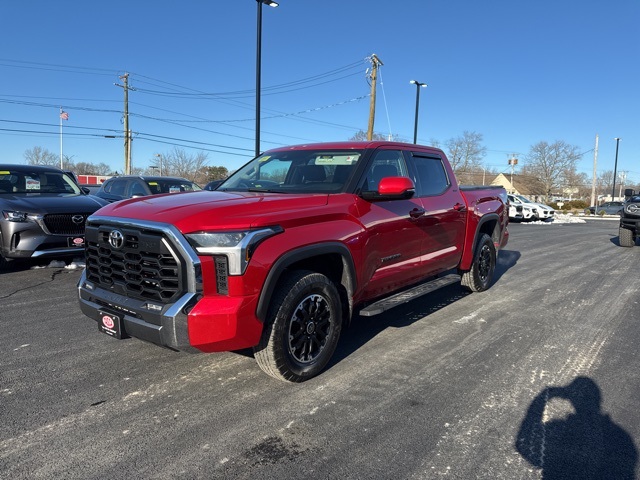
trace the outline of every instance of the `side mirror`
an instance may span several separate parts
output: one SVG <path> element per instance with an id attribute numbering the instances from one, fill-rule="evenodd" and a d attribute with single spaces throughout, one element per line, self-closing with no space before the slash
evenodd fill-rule
<path id="1" fill-rule="evenodd" d="M 367 200 L 383 200 L 406 199 L 411 198 L 415 193 L 415 186 L 412 180 L 407 177 L 385 177 L 379 181 L 378 192 L 363 192 L 361 197 Z"/>
<path id="2" fill-rule="evenodd" d="M 630 197 L 635 195 L 635 191 L 632 189 L 625 189 L 624 192 L 625 197 Z"/>
<path id="3" fill-rule="evenodd" d="M 81 187 L 81 190 L 86 194 L 90 194 L 91 192 L 91 190 L 89 188 L 85 187 Z"/>

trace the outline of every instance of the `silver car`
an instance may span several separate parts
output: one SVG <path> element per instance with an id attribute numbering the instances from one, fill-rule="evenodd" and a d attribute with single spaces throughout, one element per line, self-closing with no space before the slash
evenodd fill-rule
<path id="1" fill-rule="evenodd" d="M 84 255 L 84 230 L 87 217 L 106 204 L 104 200 L 87 194 L 68 173 L 53 167 L 24 165 L 0 164 L 0 269 L 6 266 L 8 260 L 44 257 L 60 257 L 76 255 Z"/>

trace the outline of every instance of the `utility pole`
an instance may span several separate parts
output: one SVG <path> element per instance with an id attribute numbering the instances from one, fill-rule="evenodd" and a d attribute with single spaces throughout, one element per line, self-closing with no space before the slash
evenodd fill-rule
<path id="1" fill-rule="evenodd" d="M 371 54 L 370 60 L 372 64 L 371 83 L 371 87 L 370 110 L 368 127 L 367 136 L 367 140 L 370 141 L 373 139 L 373 134 L 375 113 L 376 91 L 376 87 L 377 71 L 378 67 L 384 65 L 375 54 Z"/>
<path id="2" fill-rule="evenodd" d="M 515 189 L 513 186 L 513 177 L 515 165 L 519 164 L 518 163 L 518 159 L 516 157 L 515 159 L 515 154 L 512 154 L 512 158 L 508 159 L 508 163 L 511 167 L 511 171 L 510 182 L 511 186 L 512 194 L 515 194 Z"/>
<path id="3" fill-rule="evenodd" d="M 119 77 L 123 82 L 124 85 L 114 84 L 124 89 L 124 139 L 125 137 L 124 146 L 124 173 L 128 175 L 131 174 L 131 132 L 129 128 L 128 98 L 128 91 L 132 88 L 128 86 L 128 80 L 129 74 L 127 73 Z"/>
<path id="4" fill-rule="evenodd" d="M 596 133 L 595 142 L 594 154 L 593 171 L 592 185 L 591 202 L 591 206 L 596 207 L 597 205 L 596 191 L 597 171 L 597 166 L 598 146 L 599 138 Z M 595 213 L 595 208 L 594 211 Z"/>

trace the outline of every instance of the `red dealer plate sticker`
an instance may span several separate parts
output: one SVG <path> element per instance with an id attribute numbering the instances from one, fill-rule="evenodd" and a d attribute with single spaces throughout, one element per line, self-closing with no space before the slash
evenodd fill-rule
<path id="1" fill-rule="evenodd" d="M 101 332 L 118 339 L 123 339 L 124 330 L 121 316 L 108 312 L 103 311 L 99 311 L 98 329 Z"/>
<path id="2" fill-rule="evenodd" d="M 85 246 L 85 242 L 84 237 L 71 237 L 73 238 L 68 238 L 68 246 L 73 247 L 83 248 Z"/>

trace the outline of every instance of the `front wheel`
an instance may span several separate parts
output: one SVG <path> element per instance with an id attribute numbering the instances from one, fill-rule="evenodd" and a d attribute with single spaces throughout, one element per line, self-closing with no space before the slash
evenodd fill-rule
<path id="1" fill-rule="evenodd" d="M 342 327 L 342 309 L 339 293 L 333 282 L 323 274 L 307 271 L 295 271 L 283 279 L 279 285 L 268 313 L 260 343 L 254 349 L 254 357 L 264 372 L 282 381 L 302 382 L 320 373 L 328 363 L 336 348 Z"/>
<path id="2" fill-rule="evenodd" d="M 476 244 L 473 261 L 470 270 L 462 273 L 462 278 L 461 285 L 472 292 L 478 292 L 486 290 L 491 286 L 496 265 L 496 251 L 495 246 L 490 236 L 486 234 L 482 234 Z"/>
<path id="3" fill-rule="evenodd" d="M 635 244 L 635 238 L 634 231 L 623 227 L 619 227 L 619 242 L 621 246 L 626 247 L 633 247 Z"/>
<path id="4" fill-rule="evenodd" d="M 2 254 L 1 250 L 0 253 L 0 271 L 5 270 L 8 264 L 8 262 Z M 0 235 L 0 246 L 4 245 L 3 244 L 3 239 L 1 233 Z"/>

